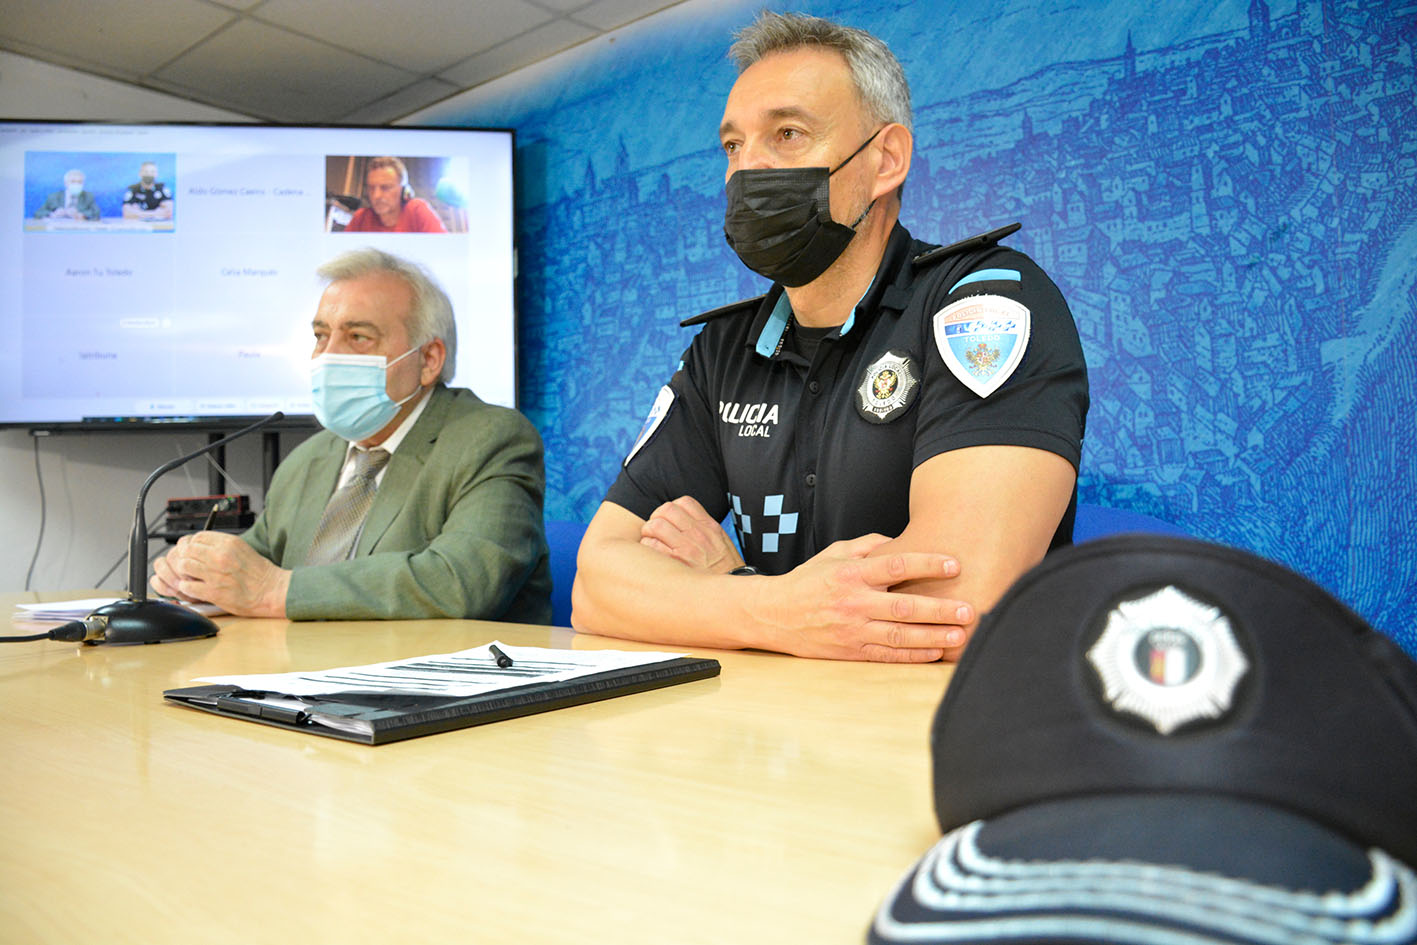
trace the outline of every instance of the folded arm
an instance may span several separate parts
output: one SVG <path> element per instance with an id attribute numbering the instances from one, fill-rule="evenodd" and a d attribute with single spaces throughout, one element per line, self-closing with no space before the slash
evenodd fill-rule
<path id="1" fill-rule="evenodd" d="M 887 539 L 876 534 L 836 543 L 783 576 L 736 576 L 688 564 L 642 542 L 646 521 L 614 503 L 602 504 L 581 543 L 573 595 L 572 626 L 588 632 L 673 645 L 763 649 L 820 658 L 913 662 L 938 660 L 950 646 L 963 643 L 962 624 L 972 621 L 973 613 L 963 602 L 889 590 L 893 586 L 909 580 L 944 580 L 957 573 L 957 563 L 947 555 L 916 552 L 868 556 Z"/>
<path id="2" fill-rule="evenodd" d="M 646 521 L 611 503 L 601 507 L 582 546 L 572 623 L 598 633 L 648 640 L 727 647 L 748 646 L 836 658 L 899 659 L 958 659 L 979 615 L 989 609 L 1017 577 L 1043 557 L 1072 496 L 1076 476 L 1071 463 L 1054 453 L 1026 447 L 986 446 L 949 451 L 923 463 L 912 476 L 910 525 L 895 539 L 870 536 L 835 544 L 781 579 L 728 575 L 743 562 L 730 538 L 696 501 L 686 496 L 662 505 Z M 943 570 L 894 578 L 891 568 L 905 568 L 907 560 L 924 568 L 948 562 Z M 868 571 L 866 558 L 892 561 L 886 571 Z"/>
<path id="3" fill-rule="evenodd" d="M 960 576 L 947 581 L 936 579 L 912 582 L 908 588 L 915 593 L 956 597 L 973 602 L 979 615 L 986 614 L 1019 576 L 1043 558 L 1073 495 L 1077 475 L 1071 463 L 1056 453 L 1029 447 L 993 445 L 954 450 L 936 455 L 916 468 L 911 479 L 909 524 L 899 537 L 874 549 L 873 554 L 947 550 L 960 561 Z M 944 658 L 959 659 L 963 646 L 951 648 Z"/>

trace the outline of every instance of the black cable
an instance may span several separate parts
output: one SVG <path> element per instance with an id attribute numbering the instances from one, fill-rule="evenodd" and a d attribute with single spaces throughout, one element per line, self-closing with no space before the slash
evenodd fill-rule
<path id="1" fill-rule="evenodd" d="M 82 620 L 74 620 L 55 627 L 47 631 L 25 636 L 0 636 L 0 643 L 11 642 L 30 642 L 48 639 L 70 642 L 82 642 L 102 639 L 106 631 L 108 621 L 106 617 L 92 615 Z"/>
<path id="2" fill-rule="evenodd" d="M 32 433 L 34 458 L 40 501 L 40 526 L 33 556 L 26 574 L 24 590 L 29 591 L 34 570 L 41 550 L 46 524 L 46 499 L 41 470 L 38 444 L 39 436 Z"/>

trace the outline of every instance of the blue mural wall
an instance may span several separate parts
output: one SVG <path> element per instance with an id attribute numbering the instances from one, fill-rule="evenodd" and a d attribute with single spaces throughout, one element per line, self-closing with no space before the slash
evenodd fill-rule
<path id="1" fill-rule="evenodd" d="M 1054 277 L 1073 307 L 1088 356 L 1093 396 L 1080 483 L 1082 501 L 1134 508 L 1179 524 L 1194 535 L 1255 550 L 1308 574 L 1417 654 L 1417 505 L 1413 500 L 1417 387 L 1417 105 L 1413 105 L 1417 5 L 1371 0 L 1241 0 L 1183 5 L 1004 0 L 982 8 L 886 0 L 803 2 L 795 8 L 869 29 L 893 46 L 913 85 L 917 147 L 903 219 L 917 237 L 945 243 L 1017 219 L 1025 228 L 1009 242 L 1034 256 Z M 548 517 L 585 520 L 593 513 L 651 402 L 691 337 L 679 319 L 765 289 L 728 251 L 721 236 L 723 163 L 715 131 L 735 71 L 723 56 L 733 29 L 749 21 L 761 4 L 695 2 L 499 87 L 496 99 L 466 108 L 461 124 L 513 126 L 518 130 L 522 405 L 547 439 Z"/>

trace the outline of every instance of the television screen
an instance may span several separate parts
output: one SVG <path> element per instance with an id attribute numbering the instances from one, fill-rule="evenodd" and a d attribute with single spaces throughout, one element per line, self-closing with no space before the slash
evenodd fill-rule
<path id="1" fill-rule="evenodd" d="M 471 387 L 487 402 L 516 404 L 513 213 L 513 136 L 510 130 L 85 123 L 0 121 L 0 425 L 110 427 L 122 424 L 185 423 L 219 428 L 279 410 L 294 416 L 310 414 L 308 366 L 312 342 L 310 323 L 322 287 L 314 270 L 345 250 L 372 246 L 421 263 L 452 298 L 458 331 L 455 384 Z"/>

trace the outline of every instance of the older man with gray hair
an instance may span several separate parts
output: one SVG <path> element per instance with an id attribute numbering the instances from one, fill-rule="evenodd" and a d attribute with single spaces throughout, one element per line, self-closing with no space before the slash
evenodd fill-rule
<path id="1" fill-rule="evenodd" d="M 314 315 L 311 384 L 314 414 L 325 429 L 297 447 L 276 471 L 260 517 L 241 537 L 207 530 L 182 538 L 168 555 L 155 561 L 151 586 L 159 594 L 217 605 L 234 614 L 295 619 L 482 618 L 531 623 L 550 622 L 550 574 L 543 522 L 544 473 L 542 443 L 534 427 L 515 410 L 484 403 L 470 390 L 450 387 L 457 343 L 450 301 L 420 267 L 384 252 L 367 249 L 341 255 L 318 270 L 327 284 Z"/>
<path id="2" fill-rule="evenodd" d="M 1050 548 L 1070 542 L 1088 391 L 1084 360 L 1074 321 L 1058 289 L 1031 259 L 998 243 L 1018 226 L 1002 227 L 943 248 L 916 241 L 898 220 L 913 147 L 908 85 L 902 67 L 882 41 L 862 30 L 803 15 L 765 13 L 738 34 L 729 54 L 740 69 L 718 128 L 726 181 L 725 237 L 744 265 L 773 282 L 768 294 L 687 320 L 704 326 L 663 388 L 581 545 L 572 620 L 579 629 L 667 644 L 766 649 L 819 658 L 918 661 L 958 658 L 980 614 Z M 717 525 L 730 515 L 737 542 Z"/>
<path id="3" fill-rule="evenodd" d="M 92 193 L 85 189 L 86 175 L 82 170 L 76 168 L 68 170 L 64 176 L 64 189 L 51 194 L 34 213 L 35 218 L 66 219 L 77 221 L 99 221 L 101 213 Z"/>

